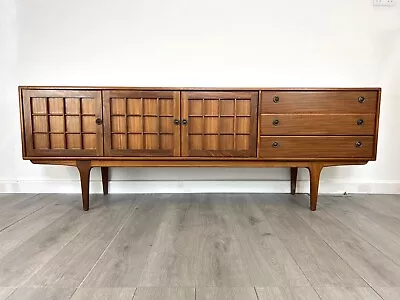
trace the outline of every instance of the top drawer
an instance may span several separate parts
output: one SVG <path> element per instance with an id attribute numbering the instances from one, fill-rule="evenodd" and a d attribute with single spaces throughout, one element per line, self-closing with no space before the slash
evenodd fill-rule
<path id="1" fill-rule="evenodd" d="M 262 95 L 261 99 L 260 108 L 262 114 L 271 113 L 369 113 L 367 114 L 376 113 L 378 97 L 378 91 L 364 91 L 359 91 L 262 91 Z"/>

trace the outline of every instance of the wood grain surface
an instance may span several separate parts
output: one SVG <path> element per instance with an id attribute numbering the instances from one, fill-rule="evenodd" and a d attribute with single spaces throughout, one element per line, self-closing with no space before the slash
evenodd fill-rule
<path id="1" fill-rule="evenodd" d="M 291 159 L 300 158 L 307 158 L 311 159 L 316 158 L 343 158 L 345 157 L 357 159 L 357 158 L 372 159 L 373 153 L 373 136 L 350 136 L 346 137 L 338 136 L 262 136 L 260 144 L 260 158 L 270 158 L 268 159 L 281 158 Z M 357 143 L 361 143 L 359 147 L 357 147 Z"/>
<path id="2" fill-rule="evenodd" d="M 0 203 L 5 204 L 2 212 L 5 216 L 27 201 L 40 203 L 36 211 L 25 211 L 26 215 L 13 222 L 0 234 L 0 299 L 137 299 L 141 300 L 176 299 L 282 299 L 286 300 L 321 299 L 398 299 L 400 282 L 399 248 L 400 236 L 398 232 L 400 203 L 398 195 L 372 195 L 320 196 L 320 210 L 314 213 L 304 209 L 309 205 L 307 195 L 272 194 L 158 194 L 154 195 L 119 195 L 94 198 L 92 211 L 83 213 L 80 209 L 78 195 L 0 195 Z M 48 204 L 41 207 L 45 198 Z"/>
<path id="3" fill-rule="evenodd" d="M 260 134 L 263 135 L 374 135 L 375 129 L 375 120 L 376 116 L 373 114 L 292 114 L 265 114 L 260 116 Z"/>
<path id="4" fill-rule="evenodd" d="M 332 90 L 330 91 L 307 91 L 297 92 L 275 91 L 263 91 L 260 106 L 260 110 L 261 114 L 274 113 L 327 113 L 325 114 L 341 113 L 375 114 L 377 110 L 378 95 L 377 91 L 342 91 Z M 360 97 L 362 97 L 363 101 L 359 101 Z"/>

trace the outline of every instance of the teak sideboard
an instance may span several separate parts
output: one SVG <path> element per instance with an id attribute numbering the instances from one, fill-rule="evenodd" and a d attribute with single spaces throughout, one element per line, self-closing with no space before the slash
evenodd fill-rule
<path id="1" fill-rule="evenodd" d="M 77 166 L 80 174 L 82 192 L 83 210 L 89 210 L 89 176 L 92 167 L 101 167 L 104 194 L 108 193 L 108 167 L 289 167 L 291 171 L 291 194 L 295 193 L 298 167 L 306 167 L 310 174 L 310 209 L 316 211 L 320 173 L 323 167 L 343 165 L 360 165 L 376 159 L 381 88 L 171 88 L 59 87 L 25 86 L 19 88 L 23 158 L 37 164 Z"/>

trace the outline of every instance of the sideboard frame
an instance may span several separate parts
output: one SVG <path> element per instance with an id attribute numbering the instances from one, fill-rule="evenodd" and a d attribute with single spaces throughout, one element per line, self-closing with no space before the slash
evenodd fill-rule
<path id="1" fill-rule="evenodd" d="M 290 168 L 290 193 L 295 195 L 298 168 L 308 168 L 310 176 L 310 210 L 315 211 L 317 206 L 318 192 L 321 170 L 326 167 L 346 165 L 363 165 L 371 161 L 376 161 L 377 151 L 381 90 L 380 88 L 369 87 L 365 88 L 196 88 L 187 88 L 133 87 L 96 87 L 90 86 L 84 87 L 62 86 L 19 86 L 20 114 L 22 154 L 24 160 L 29 160 L 34 164 L 72 166 L 78 169 L 81 181 L 83 210 L 87 211 L 89 207 L 89 190 L 90 172 L 93 167 L 101 167 L 103 194 L 107 195 L 109 191 L 109 168 L 114 167 L 218 167 L 223 168 L 233 167 L 238 168 L 242 167 L 263 168 Z M 38 91 L 42 90 L 77 91 L 95 91 L 103 94 L 109 91 L 152 91 L 159 92 L 166 91 L 179 92 L 181 98 L 183 93 L 194 92 L 243 92 L 258 93 L 258 105 L 255 109 L 257 113 L 257 137 L 254 133 L 251 137 L 257 140 L 257 148 L 253 149 L 256 153 L 256 157 L 205 157 L 173 156 L 169 157 L 155 156 L 130 157 L 124 156 L 65 156 L 61 150 L 60 155 L 41 153 L 42 156 L 30 155 L 33 151 L 28 151 L 27 142 L 25 138 L 25 129 L 26 118 L 24 112 L 23 94 L 25 90 Z M 339 91 L 377 92 L 377 100 L 373 152 L 372 157 L 351 157 L 333 158 L 329 157 L 313 158 L 260 158 L 259 154 L 260 148 L 260 104 L 262 93 L 269 91 L 289 91 L 293 92 L 310 91 Z M 103 136 L 103 142 L 106 131 L 103 127 L 100 132 Z M 104 155 L 103 148 L 103 144 L 100 151 Z M 104 107 L 104 98 L 102 103 Z"/>

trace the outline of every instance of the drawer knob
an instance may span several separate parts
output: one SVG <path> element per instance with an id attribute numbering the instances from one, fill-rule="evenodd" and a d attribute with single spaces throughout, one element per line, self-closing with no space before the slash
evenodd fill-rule
<path id="1" fill-rule="evenodd" d="M 279 147 L 279 143 L 275 141 L 275 142 L 272 143 L 272 147 L 275 148 Z"/>
<path id="2" fill-rule="evenodd" d="M 274 119 L 276 120 L 272 120 L 274 121 L 272 122 L 274 126 L 278 126 L 280 122 L 278 119 Z"/>
<path id="3" fill-rule="evenodd" d="M 183 119 L 181 123 L 184 125 L 187 125 L 188 123 L 189 122 L 185 119 Z"/>
<path id="4" fill-rule="evenodd" d="M 365 101 L 365 97 L 361 96 L 358 97 L 358 102 L 360 103 L 364 103 Z"/>
<path id="5" fill-rule="evenodd" d="M 103 123 L 102 119 L 98 118 L 95 120 L 95 121 L 97 125 L 102 125 Z"/>
<path id="6" fill-rule="evenodd" d="M 361 141 L 357 141 L 355 144 L 356 147 L 359 148 L 362 146 L 362 142 Z"/>
<path id="7" fill-rule="evenodd" d="M 279 96 L 274 96 L 273 98 L 273 102 L 276 103 L 278 103 L 280 99 Z"/>
<path id="8" fill-rule="evenodd" d="M 364 120 L 363 119 L 359 119 L 358 121 L 357 119 L 357 125 L 363 125 L 364 124 Z"/>
<path id="9" fill-rule="evenodd" d="M 175 125 L 179 125 L 180 124 L 180 120 L 176 119 L 173 120 L 175 121 L 173 121 Z"/>

